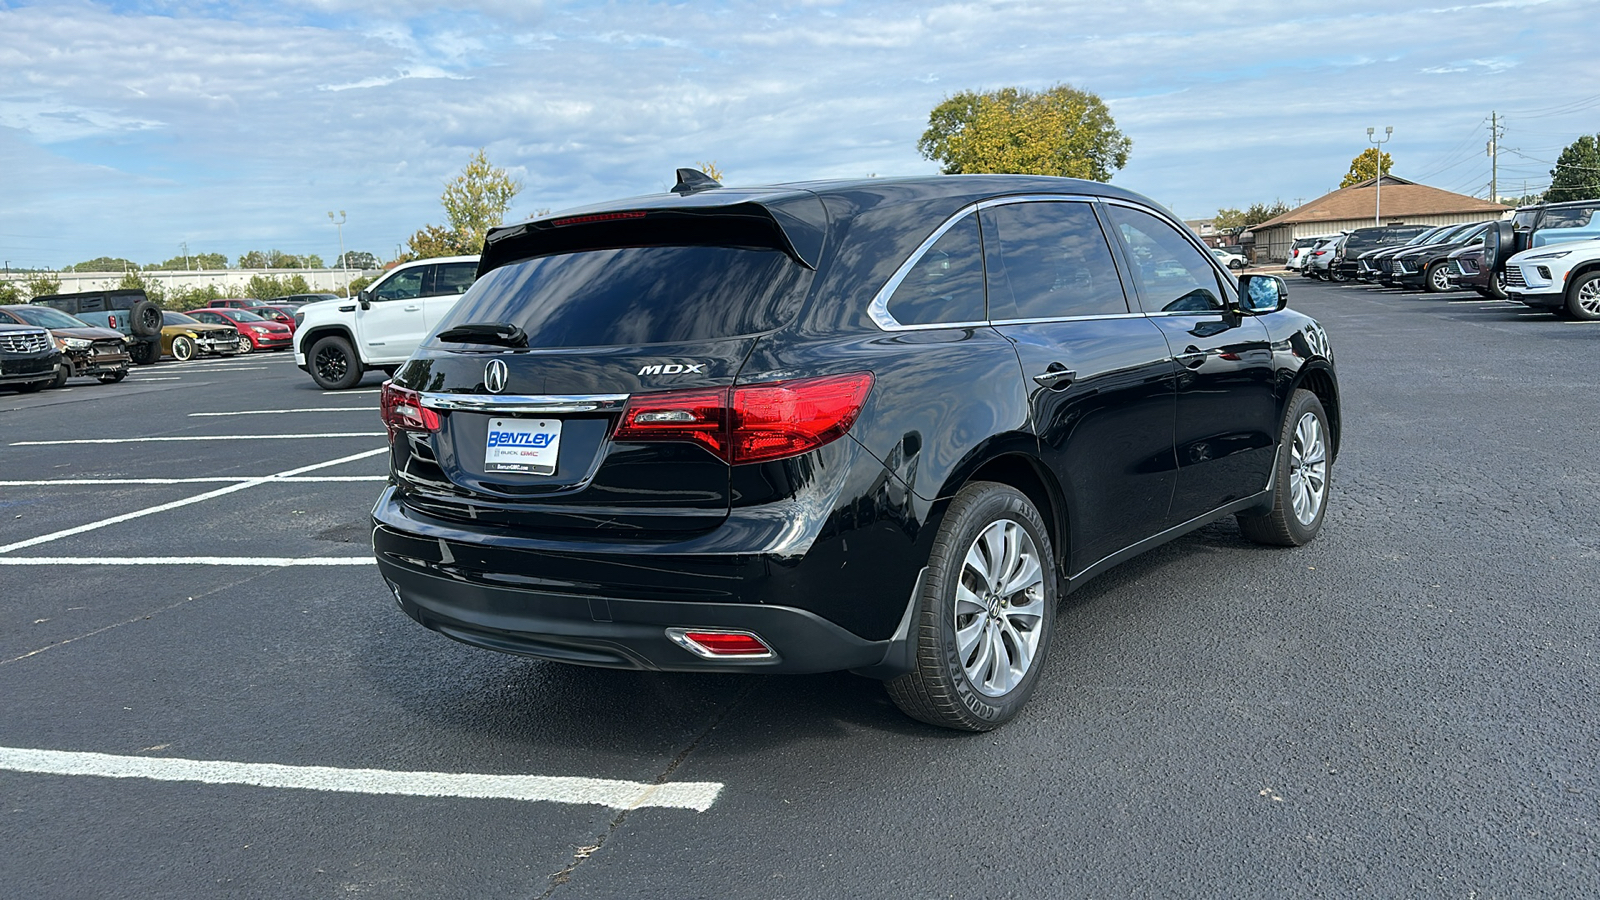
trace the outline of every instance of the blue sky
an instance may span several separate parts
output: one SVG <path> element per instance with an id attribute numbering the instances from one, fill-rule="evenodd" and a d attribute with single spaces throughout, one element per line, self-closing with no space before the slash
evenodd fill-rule
<path id="1" fill-rule="evenodd" d="M 1194 218 L 1256 202 L 1309 200 L 1333 188 L 1366 141 L 1365 128 L 1392 125 L 1395 174 L 1461 193 L 1487 195 L 1489 112 L 1504 116 L 1501 194 L 1541 189 L 1562 146 L 1600 126 L 1600 70 L 1594 0 L 1289 3 L 1230 0 L 1127 0 L 1119 4 L 1009 0 L 946 3 L 848 2 L 561 3 L 316 0 L 0 3 L 0 253 L 14 267 L 59 267 L 104 254 L 157 263 L 188 249 L 237 256 L 253 248 L 337 256 L 338 236 L 326 212 L 346 210 L 345 246 L 389 257 L 417 227 L 443 221 L 439 192 L 478 147 L 525 182 L 509 218 L 669 188 L 674 168 L 714 160 L 732 185 L 838 177 L 936 174 L 915 148 L 931 108 L 957 90 L 1066 83 L 1101 94 L 1133 144 L 1129 165 L 1112 180 Z"/>

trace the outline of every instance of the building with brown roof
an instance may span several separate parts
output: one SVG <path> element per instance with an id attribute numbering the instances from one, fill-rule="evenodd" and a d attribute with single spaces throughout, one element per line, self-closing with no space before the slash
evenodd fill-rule
<path id="1" fill-rule="evenodd" d="M 1511 207 L 1411 182 L 1391 175 L 1384 175 L 1380 191 L 1374 178 L 1334 191 L 1252 228 L 1258 257 L 1283 261 L 1296 238 L 1330 236 L 1377 224 L 1418 224 L 1432 226 L 1476 222 L 1500 218 L 1512 211 Z M 1374 217 L 1381 211 L 1381 222 Z"/>

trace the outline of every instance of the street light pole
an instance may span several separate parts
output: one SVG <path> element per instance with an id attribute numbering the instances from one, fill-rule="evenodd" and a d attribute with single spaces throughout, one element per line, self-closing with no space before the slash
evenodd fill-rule
<path id="1" fill-rule="evenodd" d="M 326 212 L 328 217 L 336 226 L 339 237 L 341 267 L 344 277 L 345 298 L 349 299 L 349 291 L 348 262 L 342 239 L 342 226 L 347 220 L 345 210 L 339 210 L 339 219 L 335 219 L 333 211 Z"/>
<path id="2" fill-rule="evenodd" d="M 1378 180 L 1373 185 L 1375 191 L 1373 203 L 1373 226 L 1381 226 L 1384 222 L 1384 163 L 1384 144 L 1389 143 L 1389 138 L 1394 138 L 1395 129 L 1394 125 L 1385 125 L 1383 138 L 1373 138 L 1373 134 L 1376 128 L 1367 128 L 1366 133 L 1366 140 L 1378 148 Z"/>

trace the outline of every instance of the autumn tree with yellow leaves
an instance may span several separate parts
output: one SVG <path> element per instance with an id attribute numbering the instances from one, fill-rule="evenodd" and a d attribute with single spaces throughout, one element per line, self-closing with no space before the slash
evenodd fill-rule
<path id="1" fill-rule="evenodd" d="M 944 174 L 1007 173 L 1076 177 L 1104 182 L 1126 164 L 1133 142 L 1118 130 L 1106 104 L 1095 94 L 1062 84 L 1040 92 L 1011 87 L 983 93 L 964 91 L 946 99 L 930 112 L 929 126 L 917 144 L 925 158 L 940 161 Z"/>

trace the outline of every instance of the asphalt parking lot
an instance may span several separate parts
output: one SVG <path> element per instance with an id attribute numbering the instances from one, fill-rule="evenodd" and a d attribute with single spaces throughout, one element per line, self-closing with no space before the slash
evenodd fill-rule
<path id="1" fill-rule="evenodd" d="M 1047 673 L 1025 714 L 996 733 L 963 736 L 907 721 L 874 683 L 853 676 L 729 677 L 587 670 L 473 650 L 420 628 L 399 613 L 370 561 L 367 514 L 385 473 L 374 375 L 353 392 L 323 393 L 283 353 L 145 367 L 111 387 L 76 379 L 69 389 L 0 398 L 0 894 L 17 897 L 1333 897 L 1579 897 L 1600 895 L 1600 479 L 1593 462 L 1600 329 L 1467 294 L 1410 294 L 1289 279 L 1292 303 L 1326 324 L 1340 365 L 1346 430 L 1322 537 L 1299 550 L 1260 549 L 1224 521 L 1121 566 L 1065 600 Z"/>

